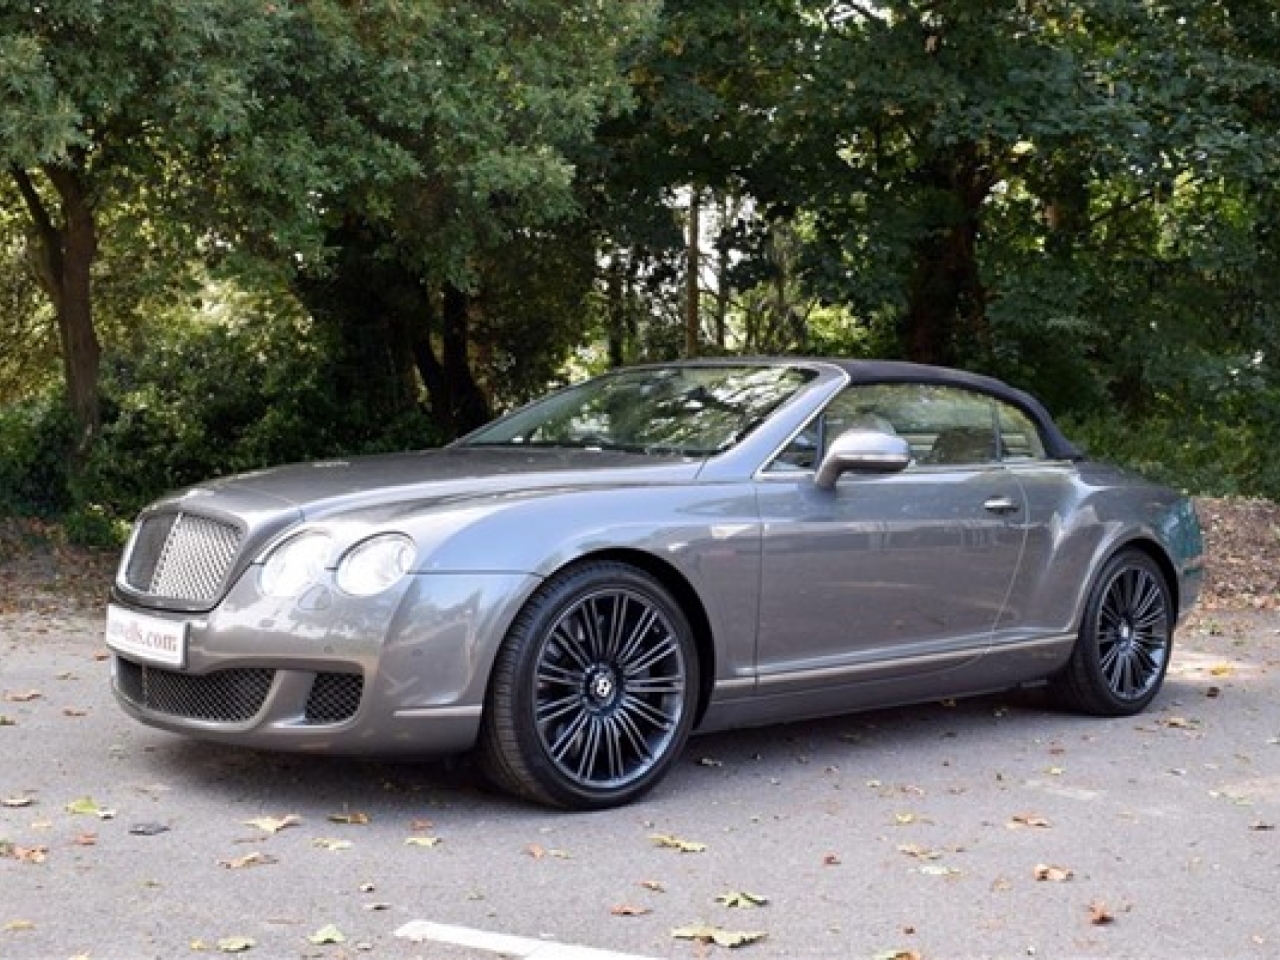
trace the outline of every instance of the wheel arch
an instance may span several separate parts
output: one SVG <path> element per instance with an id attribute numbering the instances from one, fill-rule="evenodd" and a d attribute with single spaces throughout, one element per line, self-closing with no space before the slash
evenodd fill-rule
<path id="1" fill-rule="evenodd" d="M 699 688 L 694 723 L 695 730 L 706 711 L 714 685 L 716 663 L 714 637 L 710 616 L 693 586 L 680 570 L 662 558 L 641 550 L 622 548 L 611 548 L 588 553 L 577 557 L 554 572 L 594 562 L 613 561 L 637 568 L 651 576 L 670 592 L 689 621 L 699 660 Z"/>
<path id="2" fill-rule="evenodd" d="M 1166 550 L 1155 540 L 1145 537 L 1136 537 L 1117 545 L 1104 560 L 1104 565 L 1113 557 L 1126 550 L 1134 550 L 1144 554 L 1156 564 L 1170 593 L 1171 611 L 1176 624 L 1181 601 L 1179 580 L 1176 566 Z"/>

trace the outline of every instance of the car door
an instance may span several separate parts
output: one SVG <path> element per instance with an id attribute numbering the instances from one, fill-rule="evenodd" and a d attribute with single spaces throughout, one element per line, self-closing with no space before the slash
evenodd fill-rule
<path id="1" fill-rule="evenodd" d="M 1025 536 L 1020 485 L 999 457 L 997 401 L 981 393 L 955 387 L 923 384 L 875 384 L 850 386 L 758 476 L 757 492 L 762 521 L 762 578 L 757 663 L 761 693 L 782 693 L 952 669 L 979 657 L 988 646 L 1017 572 Z M 909 442 L 913 460 L 906 469 L 893 473 L 845 472 L 830 490 L 815 486 L 812 471 L 833 438 L 850 426 L 895 433 Z"/>

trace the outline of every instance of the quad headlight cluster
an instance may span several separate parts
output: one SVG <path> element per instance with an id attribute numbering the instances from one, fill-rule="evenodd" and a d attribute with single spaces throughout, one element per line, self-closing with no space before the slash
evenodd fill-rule
<path id="1" fill-rule="evenodd" d="M 385 533 L 369 538 L 346 550 L 337 563 L 336 584 L 343 592 L 356 597 L 372 596 L 391 587 L 411 570 L 416 558 L 416 548 L 412 539 L 400 533 Z M 278 598 L 297 597 L 320 579 L 334 550 L 334 537 L 322 531 L 307 531 L 285 541 L 271 551 L 260 571 L 260 587 L 265 594 Z"/>

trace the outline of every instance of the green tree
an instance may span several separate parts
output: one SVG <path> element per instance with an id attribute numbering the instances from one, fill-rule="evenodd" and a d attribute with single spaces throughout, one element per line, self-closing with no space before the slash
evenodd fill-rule
<path id="1" fill-rule="evenodd" d="M 93 284 L 104 210 L 145 200 L 155 226 L 170 212 L 190 208 L 182 164 L 209 155 L 210 145 L 246 121 L 251 100 L 244 67 L 269 59 L 272 7 L 248 9 L 233 0 L 203 0 L 179 6 L 157 0 L 102 3 L 92 0 L 55 0 L 40 4 L 0 3 L 0 70 L 7 80 L 0 91 L 0 157 L 15 189 L 0 196 L 22 203 L 35 278 L 52 305 L 70 406 L 78 426 L 77 448 L 83 456 L 101 420 L 98 381 L 102 345 L 94 319 Z"/>
<path id="2" fill-rule="evenodd" d="M 254 91 L 265 121 L 246 139 L 227 144 L 233 170 L 226 184 L 228 219 L 255 248 L 270 251 L 294 266 L 294 290 L 312 313 L 339 332 L 354 390 L 367 394 L 375 409 L 391 412 L 412 403 L 423 385 L 440 430 L 455 434 L 486 418 L 489 406 L 483 373 L 476 373 L 476 331 L 494 331 L 504 318 L 483 311 L 485 278 L 492 275 L 506 245 L 523 245 L 572 217 L 578 209 L 576 160 L 601 120 L 625 106 L 627 92 L 616 63 L 620 46 L 648 26 L 652 4 L 514 0 L 500 4 L 311 3 L 289 22 L 286 48 Z M 298 252 L 308 230 L 318 230 L 319 247 L 300 257 Z"/>

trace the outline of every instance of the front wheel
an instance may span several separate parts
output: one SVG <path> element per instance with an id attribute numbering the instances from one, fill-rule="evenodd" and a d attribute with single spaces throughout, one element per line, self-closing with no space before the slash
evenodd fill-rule
<path id="1" fill-rule="evenodd" d="M 695 714 L 699 666 L 691 629 L 678 603 L 657 580 L 637 568 L 614 562 L 597 562 L 565 570 L 542 586 L 514 622 L 495 663 L 480 739 L 482 769 L 498 786 L 542 803 L 577 809 L 599 809 L 628 803 L 656 785 L 683 749 Z"/>
<path id="2" fill-rule="evenodd" d="M 1159 693 L 1172 653 L 1174 618 L 1171 595 L 1164 573 L 1148 555 L 1136 550 L 1125 550 L 1112 557 L 1103 567 L 1089 595 L 1075 648 L 1065 668 L 1050 683 L 1050 692 L 1067 707 L 1099 716 L 1127 716 L 1142 712 Z"/>

